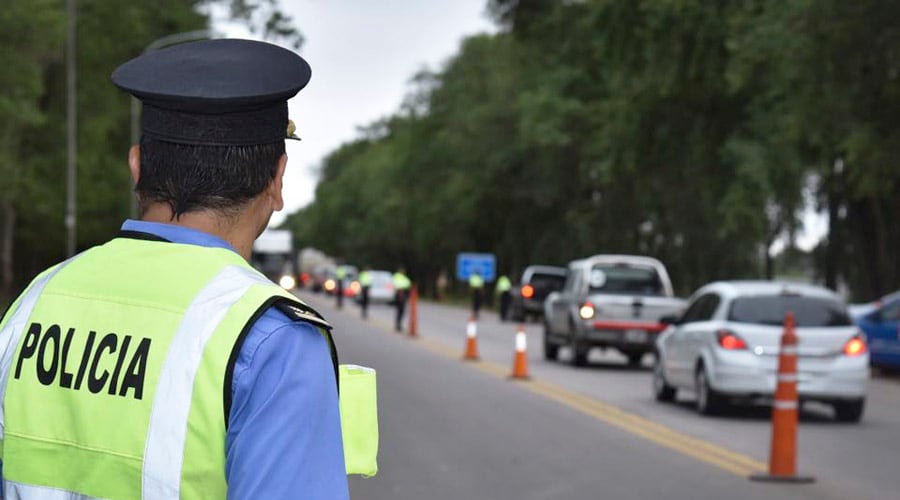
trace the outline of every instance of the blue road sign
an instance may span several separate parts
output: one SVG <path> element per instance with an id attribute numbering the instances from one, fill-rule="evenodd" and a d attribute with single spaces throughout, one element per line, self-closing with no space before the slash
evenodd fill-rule
<path id="1" fill-rule="evenodd" d="M 456 275 L 459 280 L 467 281 L 471 275 L 477 272 L 483 278 L 485 282 L 493 282 L 496 276 L 496 258 L 494 254 L 486 253 L 460 253 L 457 255 L 456 268 Z"/>

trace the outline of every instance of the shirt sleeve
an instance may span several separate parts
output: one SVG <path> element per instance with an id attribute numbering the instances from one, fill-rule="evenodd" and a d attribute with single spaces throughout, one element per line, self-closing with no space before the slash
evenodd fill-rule
<path id="1" fill-rule="evenodd" d="M 226 474 L 229 500 L 270 499 L 345 500 L 349 497 L 343 452 L 339 409 L 334 370 L 327 341 L 318 329 L 307 323 L 293 321 L 277 310 L 271 309 L 260 318 L 247 335 L 235 365 L 232 387 L 233 395 L 226 442 Z"/>

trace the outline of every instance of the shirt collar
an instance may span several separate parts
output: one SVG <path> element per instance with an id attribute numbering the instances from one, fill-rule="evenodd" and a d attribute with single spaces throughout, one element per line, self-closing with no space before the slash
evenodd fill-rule
<path id="1" fill-rule="evenodd" d="M 222 248 L 237 252 L 231 245 L 224 240 L 216 236 L 194 229 L 172 224 L 134 220 L 129 219 L 125 221 L 121 228 L 123 231 L 133 231 L 146 233 L 154 235 L 174 243 L 195 245 L 206 247 Z"/>

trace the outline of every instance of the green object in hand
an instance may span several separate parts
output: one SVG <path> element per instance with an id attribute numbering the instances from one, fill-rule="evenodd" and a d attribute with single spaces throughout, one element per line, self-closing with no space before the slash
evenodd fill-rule
<path id="1" fill-rule="evenodd" d="M 379 434 L 378 427 L 376 373 L 374 369 L 355 365 L 339 365 L 340 409 L 344 455 L 347 474 L 358 474 L 368 478 L 377 474 L 377 458 Z"/>

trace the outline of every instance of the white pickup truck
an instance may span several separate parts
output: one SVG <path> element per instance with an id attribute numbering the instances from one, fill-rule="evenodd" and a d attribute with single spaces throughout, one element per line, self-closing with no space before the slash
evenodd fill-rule
<path id="1" fill-rule="evenodd" d="M 673 290 L 667 271 L 661 262 L 649 257 L 622 255 L 597 255 L 574 261 L 569 264 L 566 282 L 562 290 L 549 295 L 544 304 L 544 358 L 550 360 L 556 360 L 560 346 L 569 346 L 572 352 L 571 363 L 576 366 L 586 365 L 589 350 L 593 347 L 617 349 L 627 357 L 629 365 L 638 366 L 645 353 L 653 351 L 657 335 L 668 326 L 659 321 L 665 316 L 679 315 L 685 306 L 685 301 L 674 297 Z"/>

